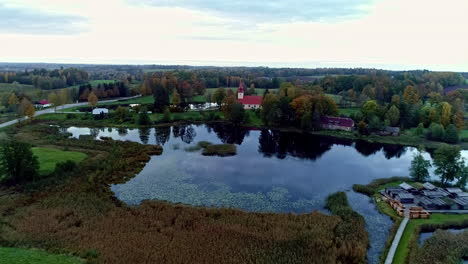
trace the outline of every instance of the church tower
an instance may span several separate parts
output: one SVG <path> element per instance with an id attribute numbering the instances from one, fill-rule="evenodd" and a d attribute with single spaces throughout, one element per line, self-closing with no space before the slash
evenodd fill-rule
<path id="1" fill-rule="evenodd" d="M 240 85 L 238 89 L 238 99 L 243 99 L 244 97 L 244 85 L 242 81 L 241 80 Z"/>

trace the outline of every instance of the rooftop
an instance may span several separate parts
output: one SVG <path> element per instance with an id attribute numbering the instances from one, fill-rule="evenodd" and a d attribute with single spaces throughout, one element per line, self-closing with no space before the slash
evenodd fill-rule
<path id="1" fill-rule="evenodd" d="M 328 125 L 332 125 L 344 127 L 354 127 L 354 122 L 353 120 L 349 118 L 339 117 L 323 116 L 321 119 L 322 124 Z"/>
<path id="2" fill-rule="evenodd" d="M 403 182 L 403 183 L 399 185 L 399 186 L 405 190 L 410 190 L 415 189 L 414 187 L 410 185 L 405 182 Z"/>
<path id="3" fill-rule="evenodd" d="M 463 191 L 459 188 L 446 188 L 446 190 L 450 193 L 462 193 Z"/>
<path id="4" fill-rule="evenodd" d="M 424 189 L 431 190 L 437 189 L 435 188 L 437 187 L 432 184 L 428 182 L 427 182 L 423 184 Z"/>
<path id="5" fill-rule="evenodd" d="M 244 96 L 243 99 L 238 99 L 238 103 L 239 102 L 245 105 L 261 105 L 262 103 L 263 97 L 261 96 Z"/>

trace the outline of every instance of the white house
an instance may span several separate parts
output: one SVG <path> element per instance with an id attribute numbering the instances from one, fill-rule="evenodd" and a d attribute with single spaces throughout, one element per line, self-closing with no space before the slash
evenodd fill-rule
<path id="1" fill-rule="evenodd" d="M 109 110 L 105 108 L 95 108 L 97 109 L 93 109 L 92 113 L 93 115 L 108 114 L 109 112 Z"/>

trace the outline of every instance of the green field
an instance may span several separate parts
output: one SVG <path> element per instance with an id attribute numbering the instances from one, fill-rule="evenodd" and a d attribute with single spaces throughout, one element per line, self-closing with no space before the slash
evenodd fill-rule
<path id="1" fill-rule="evenodd" d="M 360 108 L 339 108 L 339 113 L 340 115 L 344 115 L 350 117 L 351 115 L 360 111 Z"/>
<path id="2" fill-rule="evenodd" d="M 397 250 L 395 254 L 394 261 L 393 263 L 397 264 L 401 264 L 405 263 L 405 261 L 409 253 L 409 246 L 410 242 L 413 237 L 420 234 L 416 233 L 417 227 L 427 224 L 444 224 L 452 222 L 459 222 L 464 220 L 468 220 L 468 215 L 464 214 L 460 215 L 450 214 L 432 214 L 430 219 L 413 219 L 409 221 L 406 227 L 399 244 Z"/>
<path id="3" fill-rule="evenodd" d="M 115 80 L 92 80 L 85 84 L 81 84 L 84 85 L 90 84 L 93 86 L 91 87 L 95 87 L 100 84 L 109 83 L 114 83 L 117 81 Z M 80 88 L 78 87 L 82 85 L 77 85 L 68 87 L 66 88 Z"/>
<path id="4" fill-rule="evenodd" d="M 34 155 L 38 157 L 38 159 L 40 166 L 40 170 L 39 170 L 41 174 L 45 174 L 53 172 L 57 163 L 62 162 L 69 160 L 77 162 L 80 162 L 88 156 L 86 154 L 79 152 L 67 151 L 63 151 L 55 149 L 45 148 L 34 147 L 32 150 Z"/>
<path id="5" fill-rule="evenodd" d="M 6 248 L 0 247 L 0 264 L 75 264 L 84 263 L 77 258 L 69 256 L 61 255 L 54 255 L 43 251 L 30 249 Z"/>

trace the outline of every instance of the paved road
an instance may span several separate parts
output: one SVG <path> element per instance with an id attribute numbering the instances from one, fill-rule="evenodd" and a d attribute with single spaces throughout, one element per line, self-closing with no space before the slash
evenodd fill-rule
<path id="1" fill-rule="evenodd" d="M 390 249 L 387 255 L 385 262 L 385 264 L 392 264 L 396 250 L 399 244 L 403 233 L 409 220 L 408 216 L 407 218 L 406 216 L 401 223 L 394 238 Z"/>
<path id="2" fill-rule="evenodd" d="M 80 103 L 76 103 L 68 104 L 61 106 L 57 107 L 57 110 L 59 110 L 72 107 L 89 105 L 88 104 L 88 102 L 84 102 Z M 37 116 L 49 113 L 54 113 L 56 109 L 52 108 L 49 108 L 35 112 L 35 116 Z M 125 100 L 140 97 L 140 95 L 137 96 L 120 98 L 117 99 L 107 100 L 99 102 L 100 103 L 104 103 L 113 102 L 121 100 Z M 0 128 L 6 127 L 15 124 L 19 122 L 20 121 L 17 119 L 2 123 L 0 124 Z M 26 117 L 21 119 L 20 120 L 22 121 L 27 119 Z"/>

